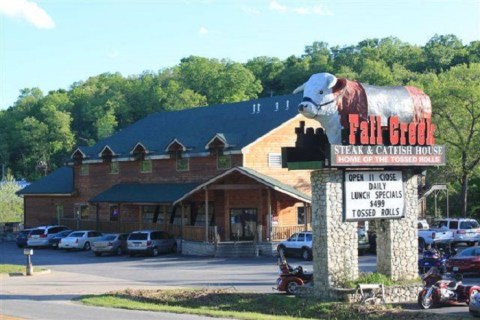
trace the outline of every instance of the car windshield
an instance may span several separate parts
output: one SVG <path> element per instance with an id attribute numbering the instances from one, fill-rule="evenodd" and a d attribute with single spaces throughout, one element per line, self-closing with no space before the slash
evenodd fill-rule
<path id="1" fill-rule="evenodd" d="M 63 231 L 56 234 L 55 236 L 56 238 L 60 237 L 64 237 L 68 235 L 73 231 L 70 230 L 66 230 L 68 231 Z"/>
<path id="2" fill-rule="evenodd" d="M 460 229 L 472 229 L 479 228 L 479 225 L 477 221 L 475 220 L 470 220 L 468 221 L 464 221 L 460 223 Z"/>
<path id="3" fill-rule="evenodd" d="M 470 248 L 466 249 L 460 252 L 457 256 L 461 257 L 472 256 L 474 255 L 474 248 Z"/>
<path id="4" fill-rule="evenodd" d="M 101 240 L 109 241 L 114 240 L 116 239 L 116 235 L 109 235 L 101 237 Z"/>
<path id="5" fill-rule="evenodd" d="M 45 230 L 43 229 L 36 229 L 31 231 L 31 235 L 39 235 L 43 234 Z"/>
<path id="6" fill-rule="evenodd" d="M 69 237 L 79 238 L 84 236 L 84 232 L 74 232 L 70 234 Z"/>
<path id="7" fill-rule="evenodd" d="M 132 233 L 129 238 L 128 240 L 147 240 L 148 238 L 148 234 L 146 233 Z"/>

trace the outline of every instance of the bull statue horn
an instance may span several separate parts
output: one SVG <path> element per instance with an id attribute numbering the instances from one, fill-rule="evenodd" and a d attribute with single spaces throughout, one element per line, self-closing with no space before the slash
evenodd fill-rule
<path id="1" fill-rule="evenodd" d="M 298 93 L 304 90 L 305 86 L 305 83 L 301 85 L 294 90 L 293 93 L 294 94 Z"/>
<path id="2" fill-rule="evenodd" d="M 334 87 L 337 81 L 337 80 L 336 76 L 332 75 L 333 74 L 326 73 L 326 78 L 327 88 L 331 88 Z"/>

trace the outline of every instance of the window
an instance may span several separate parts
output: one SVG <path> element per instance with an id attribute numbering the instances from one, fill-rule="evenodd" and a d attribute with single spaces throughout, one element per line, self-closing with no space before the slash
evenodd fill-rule
<path id="1" fill-rule="evenodd" d="M 78 219 L 84 220 L 88 220 L 89 216 L 89 210 L 88 205 L 84 204 L 80 205 L 76 205 L 75 208 L 75 217 Z"/>
<path id="2" fill-rule="evenodd" d="M 142 217 L 143 223 L 152 223 L 153 221 L 155 210 L 155 206 L 150 206 L 146 205 L 142 207 Z"/>
<path id="3" fill-rule="evenodd" d="M 305 235 L 304 233 L 300 233 L 297 238 L 297 241 L 300 242 L 304 242 L 305 240 Z"/>
<path id="4" fill-rule="evenodd" d="M 231 168 L 231 157 L 230 155 L 226 155 L 219 152 L 217 152 L 217 169 L 227 169 Z"/>
<path id="5" fill-rule="evenodd" d="M 176 167 L 177 171 L 188 171 L 189 169 L 189 158 L 187 158 L 181 157 L 177 155 L 176 162 Z"/>
<path id="6" fill-rule="evenodd" d="M 458 221 L 450 221 L 450 229 L 458 229 Z"/>
<path id="7" fill-rule="evenodd" d="M 119 221 L 119 207 L 115 205 L 116 206 L 110 206 L 110 221 Z"/>
<path id="8" fill-rule="evenodd" d="M 145 160 L 141 161 L 141 169 L 140 167 L 141 173 L 148 173 L 152 172 L 152 161 L 150 160 Z"/>
<path id="9" fill-rule="evenodd" d="M 297 224 L 300 225 L 304 225 L 306 222 L 305 211 L 305 207 L 298 207 L 297 210 Z"/>
<path id="10" fill-rule="evenodd" d="M 110 174 L 118 174 L 119 172 L 119 162 L 110 162 Z"/>
<path id="11" fill-rule="evenodd" d="M 89 174 L 89 168 L 88 164 L 82 164 L 80 167 L 80 175 L 85 176 Z"/>
<path id="12" fill-rule="evenodd" d="M 272 168 L 281 168 L 282 166 L 282 158 L 281 154 L 277 153 L 269 153 L 268 156 L 268 166 Z"/>

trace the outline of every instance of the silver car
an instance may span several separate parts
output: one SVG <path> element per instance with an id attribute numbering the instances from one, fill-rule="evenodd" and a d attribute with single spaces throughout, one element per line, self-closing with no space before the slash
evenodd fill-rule
<path id="1" fill-rule="evenodd" d="M 147 254 L 153 256 L 157 256 L 161 252 L 176 252 L 177 248 L 176 239 L 165 231 L 151 230 L 144 230 L 140 231 L 135 231 L 130 234 L 127 241 L 128 251 L 132 257 L 138 254 Z"/>
<path id="2" fill-rule="evenodd" d="M 95 230 L 83 230 L 79 231 L 75 231 L 71 233 L 66 237 L 61 239 L 58 246 L 61 249 L 71 250 L 72 249 L 76 249 L 91 250 L 91 244 L 101 238 L 102 235 L 103 234 Z"/>
<path id="3" fill-rule="evenodd" d="M 91 247 L 93 252 L 94 252 L 95 256 L 100 256 L 103 254 L 108 254 L 121 255 L 127 252 L 127 242 L 128 234 L 106 234 L 98 240 L 93 242 Z"/>
<path id="4" fill-rule="evenodd" d="M 65 230 L 69 230 L 66 226 L 53 225 L 51 226 L 41 226 L 36 228 L 29 233 L 27 243 L 27 247 L 46 247 L 50 246 L 49 241 L 51 239 L 58 233 Z"/>

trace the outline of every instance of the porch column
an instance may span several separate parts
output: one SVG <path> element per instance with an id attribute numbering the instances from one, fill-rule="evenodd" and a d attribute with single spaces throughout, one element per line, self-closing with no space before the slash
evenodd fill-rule
<path id="1" fill-rule="evenodd" d="M 307 231 L 308 229 L 308 218 L 307 207 L 305 202 L 303 202 L 304 219 L 304 230 Z"/>
<path id="2" fill-rule="evenodd" d="M 205 242 L 209 243 L 208 242 L 209 226 L 208 219 L 209 221 L 208 216 L 209 209 L 208 202 L 208 191 L 207 187 L 204 187 L 205 193 Z"/>
<path id="3" fill-rule="evenodd" d="M 180 202 L 181 210 L 181 236 L 183 240 L 184 237 L 184 225 L 185 207 L 182 202 L 181 204 Z"/>
<path id="4" fill-rule="evenodd" d="M 266 240 L 271 241 L 271 237 L 272 227 L 271 229 L 272 223 L 272 215 L 271 196 L 271 189 L 269 188 L 267 188 L 267 198 L 268 204 L 267 206 L 268 210 L 267 225 L 266 236 L 269 238 Z"/>

